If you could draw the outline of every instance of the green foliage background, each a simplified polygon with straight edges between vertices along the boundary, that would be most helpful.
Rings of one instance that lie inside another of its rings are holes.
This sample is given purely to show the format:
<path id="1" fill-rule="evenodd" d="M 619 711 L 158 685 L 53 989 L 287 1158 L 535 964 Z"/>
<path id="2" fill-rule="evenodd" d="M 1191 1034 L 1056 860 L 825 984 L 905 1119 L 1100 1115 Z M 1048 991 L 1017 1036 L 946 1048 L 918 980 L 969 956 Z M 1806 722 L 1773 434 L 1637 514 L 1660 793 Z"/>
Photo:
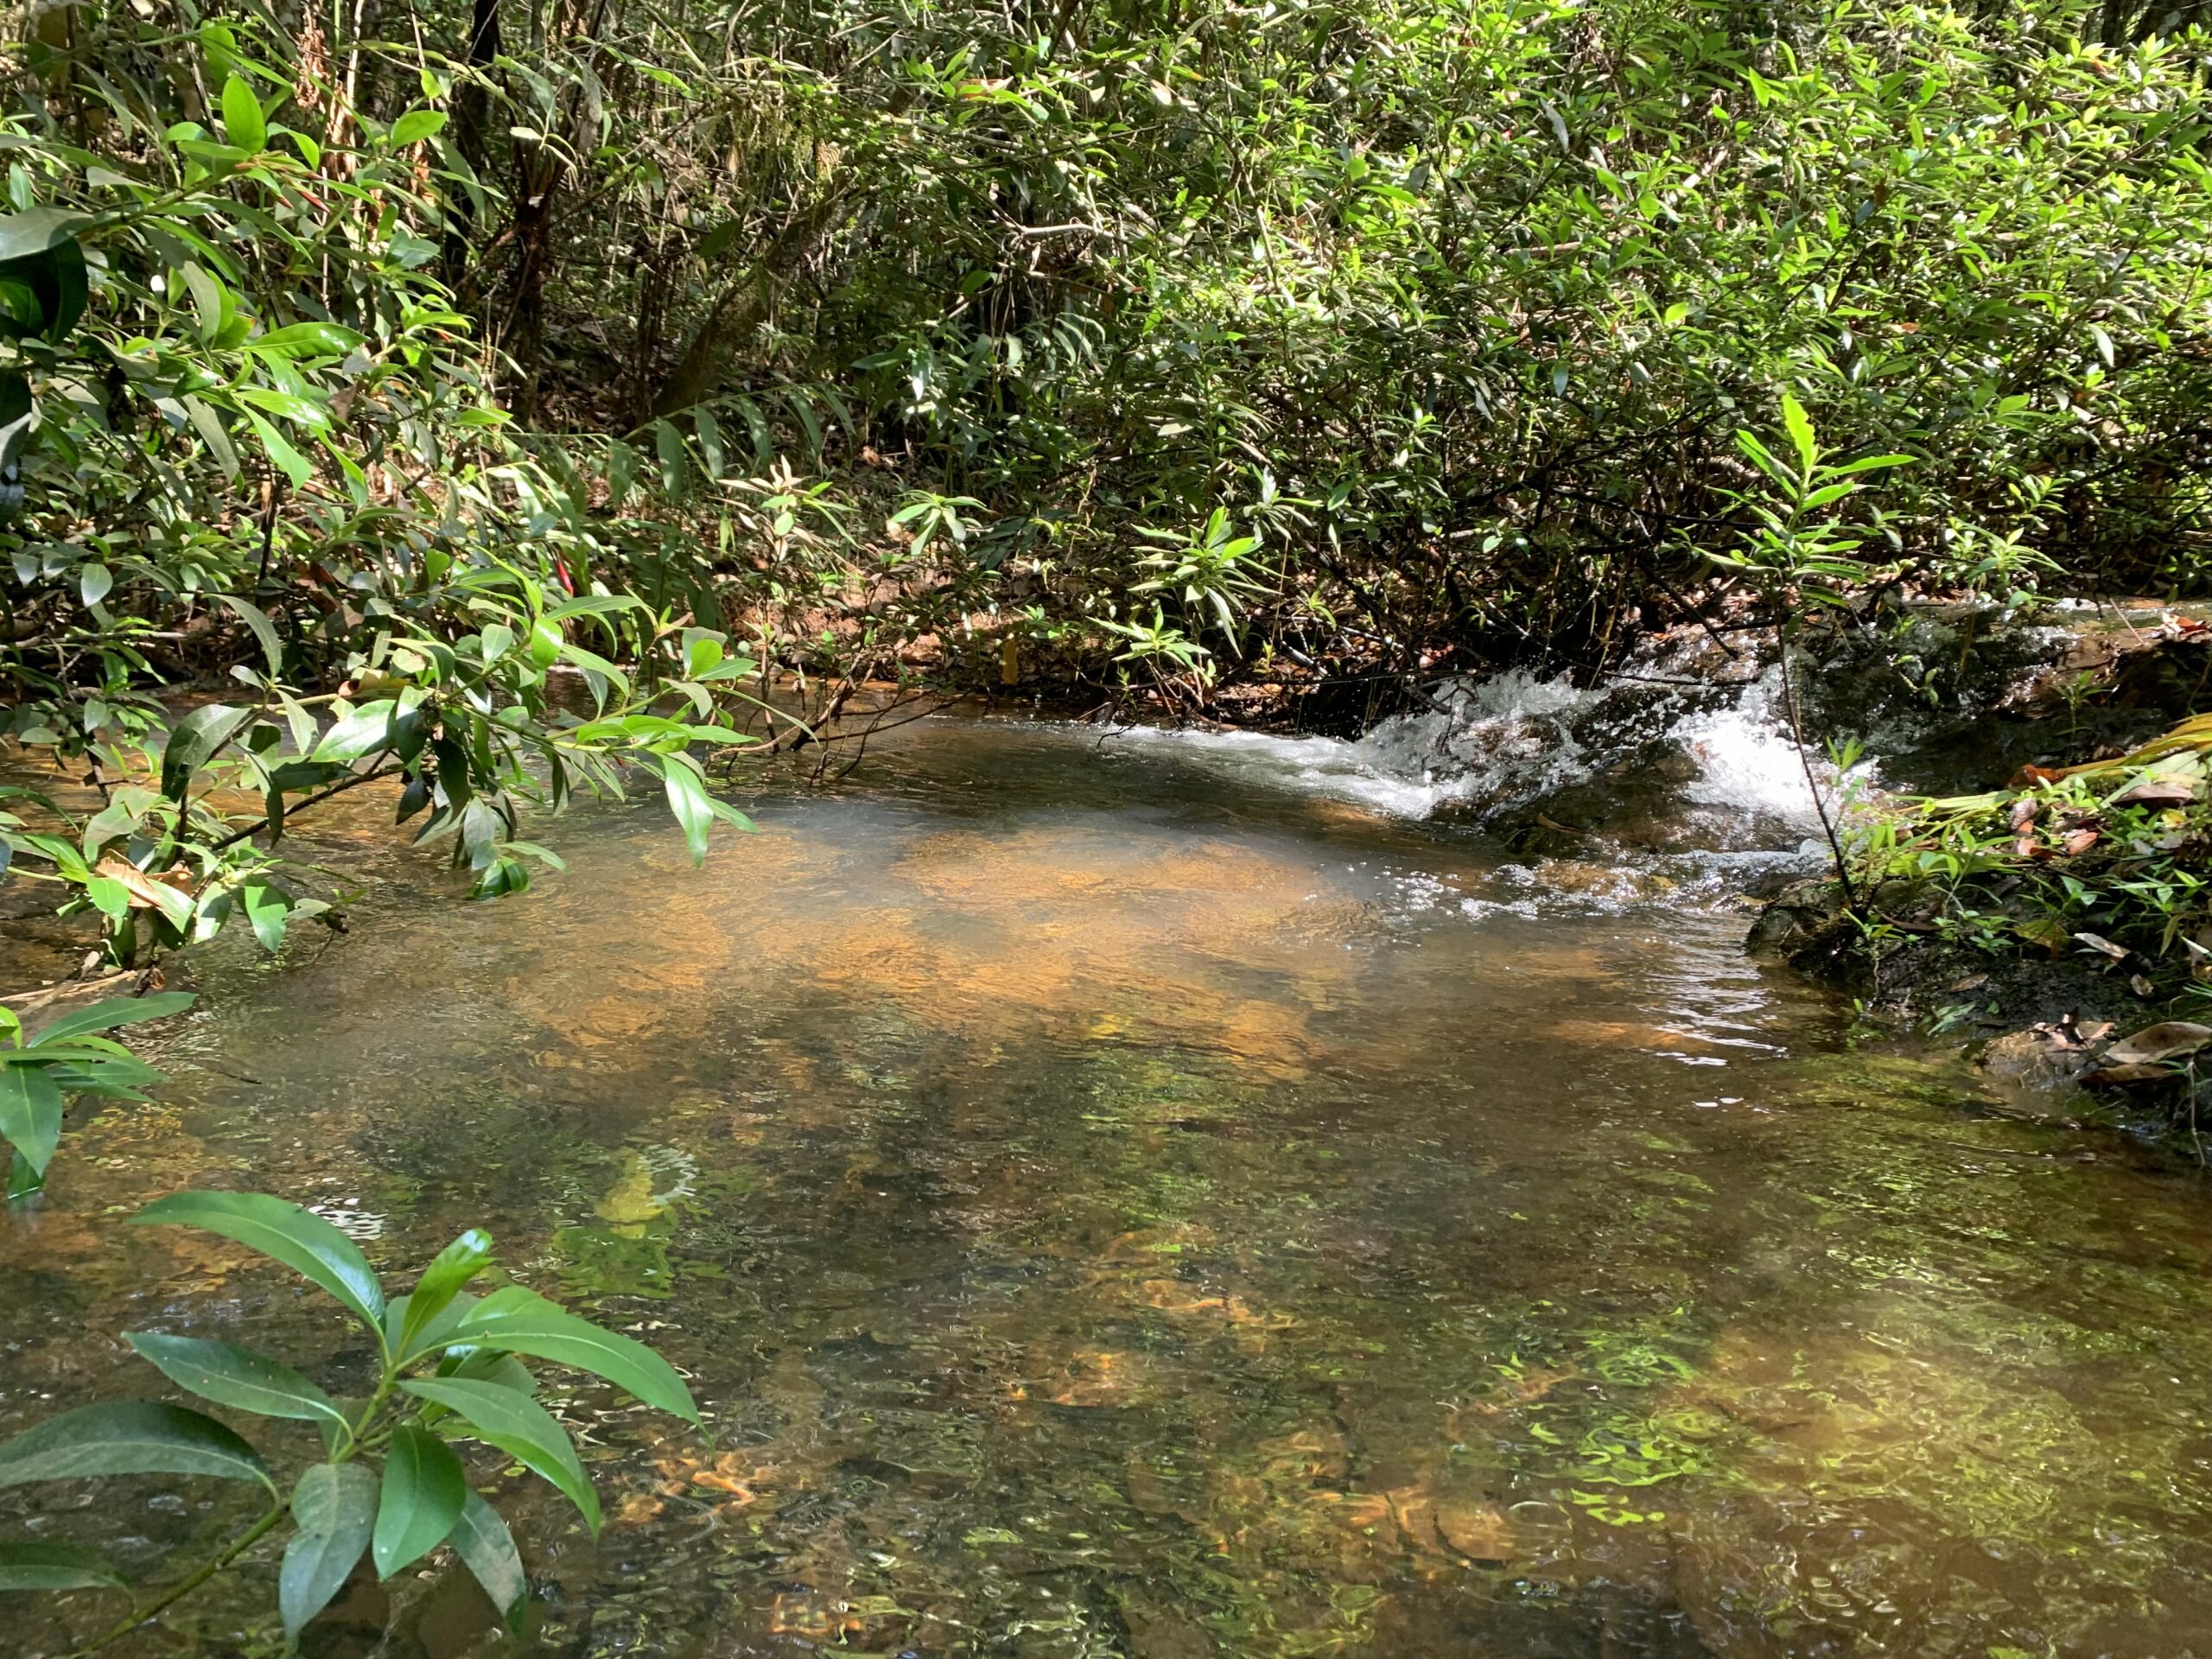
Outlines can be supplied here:
<path id="1" fill-rule="evenodd" d="M 1242 692 L 1344 726 L 1398 707 L 1423 674 L 1518 659 L 1596 667 L 1644 627 L 1719 604 L 1758 543 L 1760 474 L 1736 436 L 1802 404 L 1831 455 L 1910 457 L 1837 509 L 1835 591 L 2194 589 L 2207 560 L 2207 107 L 2202 6 L 1744 5 L 1503 0 L 1414 5 L 644 3 L 619 0 L 220 8 L 150 1 L 29 14 L 15 51 L 0 247 L 0 508 L 11 505 L 3 666 L 17 740 L 162 780 L 85 824 L 15 815 L 14 855 L 105 914 L 119 954 L 202 934 L 242 906 L 265 939 L 311 898 L 270 874 L 286 813 L 365 775 L 392 776 L 487 895 L 527 884 L 517 802 L 657 779 L 699 851 L 718 810 L 695 751 L 752 736 L 742 687 L 774 671 L 1136 691 L 1217 713 Z M 157 698 L 227 676 L 242 683 L 179 749 Z"/>

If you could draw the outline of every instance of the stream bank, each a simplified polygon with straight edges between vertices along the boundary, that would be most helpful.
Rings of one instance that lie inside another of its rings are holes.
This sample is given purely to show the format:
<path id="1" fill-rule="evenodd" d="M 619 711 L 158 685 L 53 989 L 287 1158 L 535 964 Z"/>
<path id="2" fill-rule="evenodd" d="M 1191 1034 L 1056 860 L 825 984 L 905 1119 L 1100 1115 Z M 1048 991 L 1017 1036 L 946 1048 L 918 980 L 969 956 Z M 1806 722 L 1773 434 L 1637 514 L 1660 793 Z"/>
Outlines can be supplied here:
<path id="1" fill-rule="evenodd" d="M 2036 1109 L 2063 1107 L 2085 1076 L 2102 1086 L 2107 1115 L 2157 1128 L 2187 1118 L 2182 1052 L 2144 1062 L 2120 1044 L 2143 1027 L 2212 1017 L 2212 909 L 2200 895 L 2212 832 L 2202 756 L 2212 734 L 2163 734 L 2199 707 L 2212 666 L 2212 628 L 2197 611 L 2139 601 L 2056 602 L 2014 612 L 1986 604 L 1918 604 L 1866 616 L 1845 612 L 1794 637 L 1786 677 L 1771 633 L 1683 629 L 1650 639 L 1596 684 L 1521 671 L 1427 687 L 1421 709 L 1382 722 L 1353 742 L 1128 730 L 1128 742 L 1202 743 L 1296 772 L 1308 787 L 1389 814 L 1468 823 L 1510 850 L 1481 903 L 1635 906 L 1689 898 L 1747 907 L 1749 949 L 1852 995 L 1864 1018 L 1964 1049 L 1996 1087 Z"/>

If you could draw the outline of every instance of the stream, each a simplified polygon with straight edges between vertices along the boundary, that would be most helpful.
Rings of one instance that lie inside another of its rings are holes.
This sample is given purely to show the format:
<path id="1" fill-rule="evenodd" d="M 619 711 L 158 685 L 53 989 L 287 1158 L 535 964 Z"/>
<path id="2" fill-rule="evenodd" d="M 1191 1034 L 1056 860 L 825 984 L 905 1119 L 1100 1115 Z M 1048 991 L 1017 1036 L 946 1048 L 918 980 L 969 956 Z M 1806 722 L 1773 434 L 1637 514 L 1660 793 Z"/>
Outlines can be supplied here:
<path id="1" fill-rule="evenodd" d="M 320 831 L 332 861 L 373 877 L 345 938 L 304 928 L 276 963 L 230 938 L 197 960 L 202 1005 L 153 1056 L 172 1073 L 156 1100 L 75 1122 L 41 1205 L 0 1228 L 0 1433 L 86 1400 L 162 1390 L 120 1334 L 145 1327 L 253 1342 L 340 1389 L 369 1363 L 326 1304 L 220 1239 L 118 1224 L 142 1202 L 187 1185 L 254 1186 L 314 1204 L 404 1274 L 471 1224 L 493 1233 L 506 1271 L 660 1347 L 690 1376 L 711 1439 L 570 1376 L 548 1391 L 578 1433 L 610 1519 L 596 1545 L 545 1490 L 478 1452 L 477 1481 L 512 1517 L 531 1573 L 535 1650 L 582 1659 L 794 1656 L 2212 1656 L 2212 1205 L 2194 1171 L 2131 1141 L 2006 1115 L 1955 1058 L 1855 1033 L 1847 1003 L 1743 954 L 1745 869 L 1797 857 L 1793 783 L 1770 732 L 1707 715 L 1678 804 L 1704 829 L 1622 855 L 1522 858 L 1394 738 L 1377 743 L 1099 731 L 1042 721 L 941 716 L 883 738 L 840 784 L 752 788 L 758 836 L 722 832 L 696 873 L 657 803 L 584 810 L 534 832 L 571 864 L 517 899 L 461 905 L 441 857 L 397 842 L 386 802 L 349 802 Z M 213 1546 L 251 1500 L 209 1484 L 143 1479 L 5 1494 L 0 1531 L 107 1544 L 136 1573 Z M 445 1565 L 352 1592 L 306 1636 L 307 1654 L 444 1659 L 504 1650 L 480 1592 Z M 126 1654 L 274 1655 L 273 1561 L 257 1559 Z M 58 1656 L 113 1607 L 82 1597 L 7 1599 L 5 1650 Z M 1542 769 L 1560 758 L 1524 689 L 1496 747 Z M 283 1425 L 264 1446 L 304 1459 L 312 1435 Z"/>

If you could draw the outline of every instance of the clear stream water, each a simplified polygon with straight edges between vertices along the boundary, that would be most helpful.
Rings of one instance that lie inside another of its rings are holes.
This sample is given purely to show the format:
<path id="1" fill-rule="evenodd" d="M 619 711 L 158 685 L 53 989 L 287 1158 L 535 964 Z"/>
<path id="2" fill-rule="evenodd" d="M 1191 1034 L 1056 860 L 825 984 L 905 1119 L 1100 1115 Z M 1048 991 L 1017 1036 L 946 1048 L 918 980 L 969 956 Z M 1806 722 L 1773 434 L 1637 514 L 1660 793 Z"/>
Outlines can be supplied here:
<path id="1" fill-rule="evenodd" d="M 582 1438 L 611 1520 L 595 1545 L 556 1500 L 484 1455 L 474 1471 L 513 1518 L 533 1575 L 531 1643 L 559 1656 L 2212 1656 L 2212 1198 L 2195 1173 L 2126 1142 L 2001 1115 L 1952 1061 L 1853 1039 L 1836 1000 L 1741 954 L 1745 912 L 1723 897 L 1742 847 L 1529 867 L 1404 791 L 1433 786 L 1370 747 L 1098 734 L 1022 721 L 937 719 L 907 728 L 840 786 L 754 790 L 760 835 L 723 835 L 697 874 L 657 807 L 587 810 L 540 831 L 573 865 L 519 899 L 467 906 L 435 858 L 397 849 L 378 804 L 325 828 L 331 861 L 373 878 L 350 936 L 303 935 L 276 965 L 225 944 L 195 969 L 207 996 L 160 1044 L 170 1084 L 73 1128 L 42 1207 L 0 1228 L 0 1433 L 88 1398 L 161 1390 L 119 1333 L 148 1327 L 251 1340 L 343 1390 L 366 1362 L 327 1308 L 222 1241 L 118 1225 L 135 1205 L 184 1185 L 261 1187 L 318 1205 L 397 1273 L 482 1224 L 513 1274 L 653 1340 L 691 1376 L 710 1439 L 571 1379 L 551 1395 Z M 113 1540 L 136 1571 L 213 1542 L 251 1499 L 213 1485 L 149 1478 L 3 1495 L 0 1535 Z M 381 1589 L 359 1585 L 307 1637 L 308 1653 L 442 1659 L 505 1650 L 474 1587 L 438 1564 Z M 260 1557 L 128 1653 L 274 1654 L 272 1561 Z M 0 1651 L 53 1656 L 113 1610 L 86 1595 L 0 1603 Z M 1776 772 L 1730 785 L 1749 734 L 1725 732 L 1687 792 L 1753 819 Z M 311 1455 L 288 1426 L 263 1436 L 273 1452 Z"/>

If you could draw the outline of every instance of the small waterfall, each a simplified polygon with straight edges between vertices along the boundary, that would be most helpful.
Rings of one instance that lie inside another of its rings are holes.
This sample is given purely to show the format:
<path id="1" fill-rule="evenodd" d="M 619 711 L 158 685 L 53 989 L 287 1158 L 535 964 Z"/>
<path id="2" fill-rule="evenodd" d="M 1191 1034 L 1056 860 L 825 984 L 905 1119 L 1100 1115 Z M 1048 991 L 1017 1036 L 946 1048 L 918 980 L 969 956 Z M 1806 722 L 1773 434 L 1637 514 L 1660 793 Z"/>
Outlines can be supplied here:
<path id="1" fill-rule="evenodd" d="M 1332 797 L 1402 818 L 1447 817 L 1506 830 L 1530 822 L 1643 850 L 1793 851 L 1818 831 L 1812 795 L 1785 721 L 1779 667 L 1720 681 L 1702 677 L 1690 650 L 1656 651 L 1594 687 L 1517 670 L 1487 677 L 1443 682 L 1424 691 L 1428 707 L 1389 719 L 1358 741 L 1190 729 L 1122 728 L 1116 741 L 1165 747 L 1211 767 L 1231 769 L 1254 784 Z M 1815 766 L 1825 794 L 1838 783 L 1824 758 Z"/>

